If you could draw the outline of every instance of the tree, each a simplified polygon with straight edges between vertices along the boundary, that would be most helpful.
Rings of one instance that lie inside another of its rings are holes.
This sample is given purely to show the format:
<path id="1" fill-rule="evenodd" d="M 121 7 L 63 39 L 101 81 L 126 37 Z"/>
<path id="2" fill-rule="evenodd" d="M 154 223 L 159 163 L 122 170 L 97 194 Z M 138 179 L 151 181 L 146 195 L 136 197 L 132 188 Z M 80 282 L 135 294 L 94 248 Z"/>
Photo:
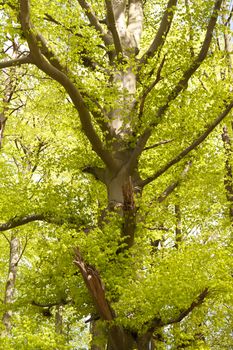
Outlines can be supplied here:
<path id="1" fill-rule="evenodd" d="M 68 275 L 70 280 L 76 277 L 80 285 L 84 283 L 87 289 L 86 299 L 76 298 L 76 305 L 93 305 L 85 312 L 98 315 L 91 317 L 93 336 L 92 348 L 126 350 L 212 345 L 224 335 L 229 342 L 228 313 L 218 311 L 232 306 L 230 225 L 226 207 L 232 204 L 227 182 L 233 179 L 225 172 L 230 166 L 229 136 L 223 136 L 224 145 L 219 146 L 221 134 L 218 128 L 221 122 L 229 123 L 233 101 L 231 95 L 232 78 L 229 72 L 229 51 L 224 43 L 232 17 L 231 2 L 221 0 L 211 1 L 159 1 L 125 0 L 48 2 L 21 0 L 3 2 L 1 12 L 5 27 L 1 35 L 5 43 L 0 69 L 15 67 L 18 72 L 26 66 L 26 75 L 20 81 L 28 88 L 35 88 L 25 110 L 18 113 L 26 130 L 34 130 L 32 136 L 16 136 L 14 141 L 16 149 L 13 159 L 20 175 L 18 199 L 23 204 L 4 211 L 5 222 L 0 225 L 1 232 L 38 221 L 42 230 L 58 228 L 55 241 L 69 262 L 56 271 L 56 276 Z M 47 302 L 47 307 L 66 305 L 61 295 L 66 289 L 54 280 L 53 293 L 59 300 L 56 305 Z M 9 38 L 18 44 L 19 55 L 14 58 L 7 48 Z M 75 132 L 76 150 L 66 143 L 71 128 Z M 70 247 L 74 248 L 75 264 L 81 274 L 77 277 L 72 262 Z M 41 119 L 49 113 L 60 117 L 61 122 Z M 53 259 L 60 262 L 59 250 L 54 247 Z M 67 238 L 61 237 L 61 230 L 67 230 Z M 56 128 L 55 137 L 49 132 L 51 128 Z M 208 330 L 209 323 L 214 331 L 211 336 Z M 11 154 L 6 149 L 6 163 Z M 33 300 L 38 307 L 46 305 Z M 219 316 L 222 324 L 218 326 L 216 320 Z M 80 150 L 87 155 L 80 159 Z M 19 99 L 27 95 L 20 91 Z M 98 345 L 99 338 L 104 339 L 102 345 Z M 38 119 L 43 121 L 39 130 Z M 50 145 L 56 145 L 55 153 Z"/>

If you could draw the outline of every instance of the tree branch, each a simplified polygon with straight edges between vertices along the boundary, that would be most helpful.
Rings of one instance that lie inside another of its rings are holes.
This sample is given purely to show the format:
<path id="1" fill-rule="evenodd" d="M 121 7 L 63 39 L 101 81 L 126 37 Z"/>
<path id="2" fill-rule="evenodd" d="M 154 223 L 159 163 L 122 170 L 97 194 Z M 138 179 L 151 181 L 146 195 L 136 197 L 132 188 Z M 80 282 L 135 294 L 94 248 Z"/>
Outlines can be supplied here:
<path id="1" fill-rule="evenodd" d="M 216 0 L 214 5 L 213 12 L 210 18 L 207 28 L 205 38 L 202 45 L 201 49 L 197 57 L 193 62 L 189 68 L 184 72 L 182 77 L 176 85 L 172 90 L 168 96 L 167 101 L 164 105 L 160 107 L 157 113 L 155 118 L 156 122 L 152 122 L 149 127 L 140 138 L 138 141 L 138 144 L 142 143 L 140 139 L 145 140 L 146 137 L 149 138 L 151 134 L 153 127 L 157 126 L 161 118 L 169 107 L 170 102 L 174 100 L 179 94 L 183 90 L 187 87 L 188 82 L 193 75 L 200 66 L 206 57 L 212 38 L 214 29 L 216 25 L 218 15 L 218 11 L 220 10 L 223 0 Z"/>
<path id="2" fill-rule="evenodd" d="M 142 0 L 129 0 L 129 7 L 128 24 L 127 31 L 133 35 L 135 41 L 135 45 L 138 52 L 139 52 L 139 47 L 143 26 L 143 7 Z"/>
<path id="3" fill-rule="evenodd" d="M 58 305 L 66 305 L 72 302 L 72 300 L 67 300 L 61 299 L 60 301 L 52 303 L 40 303 L 33 300 L 31 303 L 31 305 L 44 308 L 51 308 Z"/>
<path id="4" fill-rule="evenodd" d="M 230 23 L 231 19 L 233 15 L 233 3 L 229 14 L 229 15 L 224 24 L 226 26 L 228 26 Z"/>
<path id="5" fill-rule="evenodd" d="M 172 22 L 174 14 L 174 8 L 177 4 L 177 0 L 169 0 L 167 6 L 167 7 L 162 18 L 159 28 L 153 41 L 151 45 L 147 51 L 142 57 L 140 61 L 140 67 L 141 67 L 146 64 L 149 58 L 155 55 L 159 48 L 161 49 L 161 48 L 164 44 L 167 36 L 171 27 Z"/>
<path id="6" fill-rule="evenodd" d="M 233 107 L 233 100 L 218 117 L 208 126 L 205 132 L 204 132 L 186 148 L 159 170 L 153 175 L 142 181 L 139 185 L 143 187 L 151 182 L 156 179 L 163 174 L 174 165 L 180 161 L 188 154 L 193 150 L 199 146 L 209 135 L 222 120 L 226 117 Z"/>
<path id="7" fill-rule="evenodd" d="M 176 317 L 171 319 L 163 324 L 163 326 L 164 326 L 181 322 L 184 318 L 190 314 L 194 309 L 202 304 L 207 296 L 209 292 L 209 288 L 205 288 L 198 296 L 195 301 L 193 301 L 191 305 L 185 310 L 181 311 L 181 313 Z"/>
<path id="8" fill-rule="evenodd" d="M 75 248 L 75 259 L 74 263 L 79 269 L 82 275 L 84 281 L 93 300 L 95 306 L 99 314 L 103 320 L 111 321 L 114 317 L 113 311 L 112 311 L 106 298 L 104 286 L 103 285 L 98 272 L 95 268 L 90 265 L 86 264 L 82 257 L 78 248 Z"/>
<path id="9" fill-rule="evenodd" d="M 207 28 L 205 38 L 202 45 L 201 49 L 198 55 L 189 68 L 184 72 L 182 77 L 177 84 L 170 93 L 167 99 L 167 101 L 158 111 L 156 118 L 157 119 L 161 118 L 161 117 L 165 112 L 169 106 L 170 102 L 174 100 L 179 94 L 182 90 L 186 89 L 187 87 L 188 82 L 193 75 L 200 66 L 206 57 L 208 52 L 213 35 L 213 32 L 217 22 L 218 12 L 220 10 L 221 6 L 223 0 L 216 0 L 213 10 L 213 12 L 210 18 Z"/>
<path id="10" fill-rule="evenodd" d="M 27 64 L 34 63 L 31 55 L 29 53 L 29 55 L 18 58 L 0 62 L 0 69 L 5 68 L 19 66 L 23 64 Z"/>
<path id="11" fill-rule="evenodd" d="M 0 224 L 0 232 L 3 232 L 29 223 L 37 221 L 41 221 L 52 224 L 59 225 L 59 226 L 65 224 L 63 223 L 67 223 L 72 226 L 77 225 L 76 219 L 71 217 L 65 219 L 53 217 L 50 213 L 45 213 L 47 214 L 32 214 L 26 215 L 16 216 L 10 219 L 6 222 Z"/>
<path id="12" fill-rule="evenodd" d="M 68 70 L 63 66 L 62 66 L 58 59 L 52 50 L 48 47 L 46 42 L 42 35 L 38 33 L 36 34 L 37 44 L 37 45 L 40 49 L 41 53 L 45 56 L 50 63 L 52 65 L 57 69 L 60 71 L 66 72 Z"/>
<path id="13" fill-rule="evenodd" d="M 185 167 L 183 171 L 177 181 L 172 182 L 160 195 L 157 199 L 158 204 L 159 203 L 162 203 L 175 189 L 177 187 L 188 172 L 192 163 L 190 160 Z"/>
<path id="14" fill-rule="evenodd" d="M 101 36 L 106 46 L 108 46 L 111 44 L 111 40 L 109 36 L 105 33 L 99 21 L 91 7 L 86 0 L 78 0 L 79 4 L 85 12 L 88 18 L 90 23 L 96 30 Z"/>
<path id="15" fill-rule="evenodd" d="M 186 310 L 181 311 L 179 315 L 176 317 L 172 318 L 169 320 L 165 322 L 162 321 L 161 318 L 156 317 L 150 322 L 148 322 L 144 325 L 146 326 L 147 324 L 148 328 L 149 333 L 150 332 L 154 332 L 156 329 L 173 324 L 181 322 L 185 317 L 189 315 L 192 311 L 203 303 L 209 292 L 209 288 L 205 288 L 191 304 Z"/>
<path id="16" fill-rule="evenodd" d="M 141 120 L 142 114 L 143 116 L 144 107 L 146 100 L 147 97 L 152 90 L 161 79 L 161 72 L 164 65 L 166 59 L 166 55 L 165 54 L 160 64 L 156 75 L 156 79 L 149 85 L 143 93 L 141 99 L 141 101 L 139 109 L 139 117 Z"/>
<path id="17" fill-rule="evenodd" d="M 26 238 L 24 246 L 21 250 L 20 254 L 16 263 L 17 266 L 20 261 L 26 249 L 28 242 L 28 238 L 26 235 Z"/>
<path id="18" fill-rule="evenodd" d="M 156 143 L 150 146 L 145 147 L 143 150 L 144 151 L 156 148 L 160 146 L 161 145 L 163 145 L 171 142 L 175 140 L 173 139 L 169 139 L 171 140 L 163 140 Z"/>
<path id="19" fill-rule="evenodd" d="M 112 34 L 114 44 L 117 56 L 119 56 L 120 52 L 122 55 L 123 53 L 120 36 L 119 35 L 115 19 L 114 12 L 111 0 L 105 0 L 106 7 L 107 11 L 107 21 L 108 27 Z"/>
<path id="20" fill-rule="evenodd" d="M 159 122 L 159 121 L 168 108 L 171 101 L 175 99 L 183 89 L 187 87 L 187 84 L 192 75 L 193 75 L 207 55 L 213 34 L 214 29 L 217 21 L 217 15 L 220 8 L 223 0 L 216 0 L 214 7 L 213 12 L 208 24 L 205 38 L 198 56 L 194 61 L 192 65 L 184 72 L 183 76 L 168 96 L 167 101 L 164 105 L 160 107 L 157 113 L 156 118 L 156 122 L 152 122 L 148 128 L 144 132 L 138 140 L 137 144 L 128 163 L 129 167 L 132 168 L 136 163 L 138 158 L 142 152 L 144 147 L 152 132 L 152 127 L 155 127 Z M 174 160 L 170 162 L 153 176 L 141 182 L 141 185 L 145 186 L 156 178 L 161 175 L 174 164 L 181 160 L 184 156 L 190 152 L 189 148 L 180 153 Z M 204 140 L 214 128 L 221 120 L 225 117 L 224 112 L 222 117 L 220 117 L 220 121 L 215 120 L 213 128 L 208 132 L 208 130 L 198 139 L 190 146 L 192 150 Z M 229 112 L 232 107 L 230 103 L 230 107 Z M 215 121 L 217 123 L 215 126 Z M 207 136 L 205 135 L 207 131 Z M 202 141 L 202 136 L 204 138 Z"/>
<path id="21" fill-rule="evenodd" d="M 70 97 L 73 103 L 79 114 L 80 119 L 83 130 L 85 134 L 89 140 L 94 150 L 97 154 L 110 169 L 115 169 L 116 165 L 109 151 L 104 148 L 102 142 L 99 137 L 95 130 L 91 120 L 91 116 L 89 111 L 85 104 L 82 96 L 79 91 L 73 83 L 66 74 L 58 69 L 44 58 L 43 54 L 38 45 L 38 39 L 30 20 L 30 15 L 29 0 L 20 0 L 20 14 L 21 26 L 29 46 L 35 65 L 50 77 L 55 80 L 63 86 Z"/>
<path id="22" fill-rule="evenodd" d="M 5 223 L 0 224 L 0 232 L 6 231 L 12 229 L 26 224 L 31 222 L 38 221 L 46 221 L 45 215 L 43 214 L 29 214 L 31 215 L 23 216 L 18 216 L 11 219 Z"/>
<path id="23" fill-rule="evenodd" d="M 92 58 L 88 56 L 87 52 L 85 48 L 83 48 L 81 52 L 79 54 L 83 64 L 85 67 L 90 68 L 93 70 L 95 70 L 99 65 L 102 69 L 102 66 L 98 63 L 92 60 Z M 63 28 L 64 29 L 75 36 L 80 38 L 84 38 L 83 35 L 82 35 L 78 33 L 74 33 L 74 30 L 71 28 L 67 27 L 62 23 L 60 22 L 50 15 L 46 13 L 45 14 L 44 19 Z M 102 47 L 103 49 L 105 48 L 103 47 Z"/>

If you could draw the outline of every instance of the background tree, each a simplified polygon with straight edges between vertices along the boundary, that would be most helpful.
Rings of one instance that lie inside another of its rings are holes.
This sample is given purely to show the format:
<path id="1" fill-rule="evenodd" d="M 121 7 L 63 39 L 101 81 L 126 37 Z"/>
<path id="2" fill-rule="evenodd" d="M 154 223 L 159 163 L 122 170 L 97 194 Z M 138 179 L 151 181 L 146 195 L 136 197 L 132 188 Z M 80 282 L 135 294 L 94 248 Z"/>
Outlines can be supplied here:
<path id="1" fill-rule="evenodd" d="M 105 1 L 49 2 L 5 1 L 1 11 L 4 24 L 1 35 L 4 45 L 0 67 L 4 69 L 14 67 L 19 73 L 26 66 L 26 75 L 20 79 L 20 84 L 33 91 L 20 91 L 17 101 L 21 99 L 28 104 L 24 110 L 18 110 L 7 124 L 9 138 L 2 151 L 1 167 L 7 175 L 3 180 L 5 191 L 1 203 L 3 216 L 0 230 L 4 231 L 35 222 L 40 231 L 33 240 L 38 253 L 28 257 L 34 272 L 26 272 L 27 287 L 19 299 L 50 314 L 53 307 L 64 308 L 71 303 L 80 319 L 92 313 L 93 347 L 110 350 L 194 347 L 205 345 L 218 348 L 218 341 L 228 347 L 230 340 L 229 314 L 232 306 L 230 221 L 227 211 L 225 162 L 231 163 L 229 152 L 225 155 L 218 126 L 223 120 L 228 121 L 233 104 L 231 93 L 232 76 L 228 74 L 230 51 L 221 47 L 231 20 L 232 4 L 226 1 L 118 1 Z M 19 55 L 15 58 L 5 49 L 7 36 L 19 43 Z M 39 269 L 42 277 L 36 284 Z M 73 259 L 80 273 L 76 273 Z"/>

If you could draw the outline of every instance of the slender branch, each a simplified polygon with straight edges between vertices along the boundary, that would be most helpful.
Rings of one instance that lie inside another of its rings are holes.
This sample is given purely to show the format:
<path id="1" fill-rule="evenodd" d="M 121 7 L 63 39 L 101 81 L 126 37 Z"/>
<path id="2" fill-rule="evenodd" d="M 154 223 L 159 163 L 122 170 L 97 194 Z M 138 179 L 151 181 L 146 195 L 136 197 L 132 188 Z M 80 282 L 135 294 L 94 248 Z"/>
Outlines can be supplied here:
<path id="1" fill-rule="evenodd" d="M 175 204 L 175 215 L 176 219 L 175 236 L 175 248 L 178 249 L 180 244 L 182 240 L 182 219 L 180 206 L 179 204 Z"/>
<path id="2" fill-rule="evenodd" d="M 184 318 L 190 314 L 194 309 L 202 304 L 207 296 L 209 292 L 209 288 L 205 288 L 198 296 L 195 301 L 193 301 L 191 305 L 185 310 L 181 311 L 181 313 L 176 317 L 171 319 L 164 323 L 163 322 L 163 326 L 164 326 L 181 322 Z"/>
<path id="3" fill-rule="evenodd" d="M 146 326 L 147 324 L 148 328 L 148 331 L 154 332 L 155 330 L 160 328 L 166 326 L 177 323 L 181 322 L 184 318 L 190 314 L 193 310 L 202 304 L 208 295 L 209 291 L 208 287 L 207 289 L 206 287 L 191 304 L 187 309 L 181 311 L 179 315 L 176 317 L 172 318 L 169 320 L 164 322 L 161 318 L 156 317 L 150 322 L 148 322 L 144 325 Z"/>
<path id="4" fill-rule="evenodd" d="M 88 55 L 87 50 L 83 47 L 81 52 L 79 52 L 80 57 L 84 66 L 93 69 L 91 70 L 95 70 L 97 67 L 98 66 L 103 69 L 103 67 L 98 63 L 92 60 L 93 59 L 89 56 Z M 80 38 L 84 38 L 83 35 L 82 35 L 78 33 L 74 33 L 74 30 L 71 28 L 66 26 L 60 22 L 50 15 L 46 13 L 45 14 L 44 19 L 63 28 L 64 29 L 75 36 Z M 104 47 L 100 45 L 101 47 L 101 48 L 105 49 Z"/>
<path id="5" fill-rule="evenodd" d="M 157 199 L 157 201 L 158 203 L 162 203 L 175 189 L 180 183 L 184 178 L 188 172 L 192 163 L 193 162 L 189 161 L 182 172 L 179 178 L 175 181 L 170 184 L 160 195 Z"/>
<path id="6" fill-rule="evenodd" d="M 85 134 L 89 140 L 94 150 L 97 154 L 110 169 L 115 169 L 116 165 L 109 151 L 104 148 L 102 142 L 99 137 L 95 130 L 91 120 L 91 116 L 89 111 L 85 104 L 82 96 L 77 88 L 64 72 L 63 72 L 58 69 L 45 59 L 38 45 L 38 39 L 30 20 L 30 15 L 29 0 L 20 0 L 20 18 L 23 31 L 28 43 L 35 65 L 50 77 L 55 80 L 63 86 L 70 97 L 73 103 L 79 114 L 79 115 L 83 130 Z"/>
<path id="7" fill-rule="evenodd" d="M 167 7 L 162 18 L 159 28 L 153 41 L 146 53 L 143 55 L 140 61 L 140 67 L 141 67 L 146 64 L 149 58 L 155 55 L 155 54 L 164 44 L 167 36 L 170 30 L 174 14 L 174 9 L 177 4 L 177 0 L 169 0 L 167 6 Z"/>
<path id="8" fill-rule="evenodd" d="M 79 4 L 84 10 L 88 18 L 91 25 L 95 28 L 97 32 L 99 32 L 106 46 L 108 46 L 111 44 L 111 40 L 109 36 L 105 33 L 99 21 L 91 7 L 87 1 L 83 0 L 78 0 Z"/>
<path id="9" fill-rule="evenodd" d="M 28 238 L 26 235 L 26 238 L 24 246 L 20 253 L 20 254 L 16 263 L 17 266 L 22 257 L 26 249 L 28 242 Z"/>
<path id="10" fill-rule="evenodd" d="M 58 305 L 66 305 L 72 302 L 72 300 L 65 300 L 63 299 L 58 302 L 50 303 L 40 303 L 33 300 L 31 303 L 31 305 L 40 307 L 45 308 L 51 308 Z"/>
<path id="11" fill-rule="evenodd" d="M 174 165 L 178 163 L 180 161 L 193 150 L 197 148 L 209 135 L 222 120 L 226 117 L 233 107 L 233 100 L 218 117 L 211 123 L 203 133 L 186 148 L 182 151 L 175 157 L 153 175 L 142 181 L 139 185 L 143 187 L 151 182 L 156 179 L 163 174 Z"/>
<path id="12" fill-rule="evenodd" d="M 5 68 L 19 66 L 23 64 L 27 64 L 34 63 L 31 55 L 29 53 L 29 55 L 18 58 L 0 62 L 0 69 Z"/>
<path id="13" fill-rule="evenodd" d="M 129 173 L 131 173 L 135 167 L 136 163 L 137 164 L 139 156 L 140 156 L 143 151 L 147 141 L 149 138 L 151 134 L 151 130 L 149 129 L 147 129 L 139 139 L 135 147 L 127 164 L 127 167 L 129 171 Z"/>
<path id="14" fill-rule="evenodd" d="M 166 59 L 166 55 L 165 54 L 161 62 L 156 75 L 156 78 L 150 85 L 143 93 L 142 98 L 141 96 L 141 101 L 139 111 L 139 118 L 141 118 L 143 114 L 145 102 L 147 97 L 149 94 L 160 80 L 161 80 L 161 72 L 164 65 Z"/>
<path id="15" fill-rule="evenodd" d="M 9 244 L 11 243 L 7 236 L 3 233 L 2 234 Z"/>
<path id="16" fill-rule="evenodd" d="M 169 139 L 171 140 L 163 140 L 156 143 L 150 146 L 145 147 L 143 150 L 144 151 L 156 148 L 160 146 L 161 145 L 163 145 L 171 142 L 175 140 L 173 139 Z"/>
<path id="17" fill-rule="evenodd" d="M 165 104 L 159 109 L 155 120 L 159 120 L 164 113 L 165 113 L 169 106 L 170 102 L 174 100 L 179 94 L 183 90 L 187 88 L 188 83 L 190 79 L 200 66 L 206 57 L 208 52 L 213 35 L 213 32 L 217 22 L 218 12 L 220 10 L 221 6 L 223 0 L 216 0 L 213 10 L 213 12 L 208 24 L 206 34 L 202 46 L 198 55 L 189 68 L 184 72 L 182 77 L 177 84 L 170 93 Z M 151 126 L 156 125 L 153 122 Z"/>
<path id="18" fill-rule="evenodd" d="M 113 9 L 112 2 L 111 0 L 105 0 L 106 7 L 107 11 L 107 20 L 108 26 L 112 34 L 113 39 L 116 52 L 116 53 L 118 57 L 120 53 L 123 54 L 122 46 L 120 37 L 118 32 Z"/>
<path id="19" fill-rule="evenodd" d="M 232 7 L 230 11 L 229 15 L 224 24 L 226 26 L 228 26 L 230 23 L 231 19 L 233 15 L 233 4 Z"/>

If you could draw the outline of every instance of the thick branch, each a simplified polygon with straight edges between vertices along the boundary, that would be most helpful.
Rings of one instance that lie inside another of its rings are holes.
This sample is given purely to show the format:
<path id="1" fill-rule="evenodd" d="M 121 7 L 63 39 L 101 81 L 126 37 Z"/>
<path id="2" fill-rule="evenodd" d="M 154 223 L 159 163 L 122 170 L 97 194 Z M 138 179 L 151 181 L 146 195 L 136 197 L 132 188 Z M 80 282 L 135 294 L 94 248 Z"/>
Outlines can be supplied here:
<path id="1" fill-rule="evenodd" d="M 40 48 L 41 52 L 47 59 L 50 63 L 52 65 L 60 71 L 66 71 L 67 69 L 63 67 L 52 50 L 48 47 L 46 42 L 42 35 L 37 33 L 36 38 L 38 42 L 37 46 Z"/>
<path id="2" fill-rule="evenodd" d="M 95 306 L 99 314 L 103 320 L 111 321 L 114 317 L 113 313 L 110 307 L 106 298 L 105 291 L 104 287 L 101 281 L 98 271 L 93 267 L 85 263 L 82 257 L 78 248 L 75 251 L 75 259 L 74 263 L 79 269 L 82 275 L 84 281 L 93 300 Z"/>
<path id="3" fill-rule="evenodd" d="M 129 0 L 129 7 L 128 24 L 127 31 L 133 35 L 135 42 L 137 50 L 139 51 L 139 47 L 143 26 L 143 11 L 142 6 L 143 8 L 142 0 Z"/>
<path id="4" fill-rule="evenodd" d="M 5 223 L 0 224 L 0 232 L 6 231 L 12 229 L 26 224 L 31 222 L 38 221 L 46 221 L 45 216 L 42 214 L 29 214 L 31 215 L 16 217 L 12 219 L 11 219 Z"/>
<path id="5" fill-rule="evenodd" d="M 44 58 L 39 46 L 38 45 L 37 36 L 34 34 L 35 30 L 32 25 L 30 21 L 30 17 L 29 0 L 20 0 L 20 16 L 22 28 L 27 41 L 36 66 L 53 79 L 60 83 L 65 89 L 69 95 L 73 103 L 79 114 L 79 115 L 83 130 L 85 134 L 89 140 L 94 150 L 97 154 L 110 169 L 115 169 L 115 164 L 111 155 L 109 151 L 105 150 L 101 141 L 95 130 L 91 120 L 91 116 L 78 89 L 76 87 L 66 74 L 58 69 L 50 63 Z"/>
<path id="6" fill-rule="evenodd" d="M 174 165 L 180 161 L 188 154 L 193 150 L 197 148 L 209 135 L 215 128 L 228 114 L 231 110 L 233 106 L 233 100 L 218 117 L 208 126 L 205 132 L 201 134 L 198 138 L 191 143 L 191 145 L 186 148 L 159 170 L 153 175 L 142 181 L 140 185 L 143 187 L 151 182 L 156 179 L 163 174 Z"/>
<path id="7" fill-rule="evenodd" d="M 75 218 L 66 218 L 64 219 L 59 217 L 59 218 L 54 217 L 50 214 L 46 213 L 48 214 L 31 214 L 23 216 L 17 216 L 11 219 L 4 223 L 0 223 L 0 232 L 6 231 L 33 222 L 37 221 L 41 221 L 52 224 L 59 225 L 64 225 L 62 224 L 67 223 L 72 226 L 76 226 L 77 224 Z"/>
<path id="8" fill-rule="evenodd" d="M 146 63 L 149 58 L 155 55 L 155 54 L 158 50 L 160 48 L 164 45 L 165 41 L 171 27 L 172 22 L 174 14 L 174 8 L 177 4 L 177 0 L 169 0 L 165 11 L 161 21 L 160 26 L 152 43 L 148 50 L 142 57 L 140 61 L 141 66 L 142 66 Z"/>
<path id="9" fill-rule="evenodd" d="M 105 0 L 106 7 L 107 11 L 107 19 L 108 27 L 112 34 L 114 44 L 117 56 L 118 55 L 123 53 L 121 41 L 118 31 L 115 19 L 114 12 L 111 0 Z"/>
<path id="10" fill-rule="evenodd" d="M 33 60 L 31 55 L 29 53 L 29 55 L 21 57 L 16 59 L 12 59 L 7 61 L 4 61 L 0 62 L 0 69 L 5 68 L 19 66 L 23 64 L 26 64 L 33 63 Z"/>

